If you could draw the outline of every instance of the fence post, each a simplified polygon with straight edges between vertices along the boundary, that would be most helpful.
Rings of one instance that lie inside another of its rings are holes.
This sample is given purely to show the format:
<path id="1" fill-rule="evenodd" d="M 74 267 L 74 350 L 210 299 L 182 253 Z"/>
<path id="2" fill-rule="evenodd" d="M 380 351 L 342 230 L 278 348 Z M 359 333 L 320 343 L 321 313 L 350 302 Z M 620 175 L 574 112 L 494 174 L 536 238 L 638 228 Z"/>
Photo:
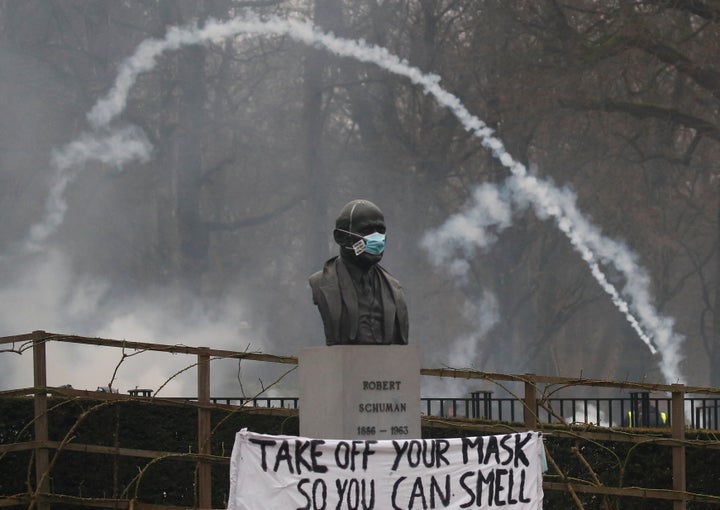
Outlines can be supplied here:
<path id="1" fill-rule="evenodd" d="M 674 391 L 672 393 L 671 418 L 672 436 L 674 440 L 685 441 L 685 436 L 684 395 L 685 397 L 684 385 L 680 384 L 673 384 Z M 686 491 L 686 458 L 685 445 L 672 446 L 673 484 L 673 490 L 678 491 Z M 673 501 L 673 510 L 686 510 L 686 502 L 684 498 Z"/>
<path id="2" fill-rule="evenodd" d="M 210 443 L 211 421 L 211 412 L 209 408 L 210 398 L 210 362 L 209 349 L 206 347 L 200 347 L 198 354 L 198 403 L 201 405 L 198 408 L 198 453 L 202 455 L 211 453 Z M 208 509 L 212 508 L 211 476 L 211 466 L 209 463 L 200 461 L 197 465 L 198 503 L 200 509 Z"/>
<path id="3" fill-rule="evenodd" d="M 524 374 L 524 423 L 528 429 L 533 429 L 537 428 L 537 393 L 534 378 L 534 374 Z"/>
<path id="4" fill-rule="evenodd" d="M 34 384 L 34 439 L 37 445 L 34 451 L 35 460 L 36 494 L 49 493 L 49 457 L 47 448 L 48 432 L 47 399 L 46 346 L 45 341 L 46 333 L 42 331 L 33 331 L 33 362 Z M 39 510 L 50 510 L 49 503 L 38 502 L 36 506 Z"/>
<path id="5" fill-rule="evenodd" d="M 488 420 L 492 420 L 492 391 L 485 391 L 483 396 L 484 408 L 484 419 Z"/>

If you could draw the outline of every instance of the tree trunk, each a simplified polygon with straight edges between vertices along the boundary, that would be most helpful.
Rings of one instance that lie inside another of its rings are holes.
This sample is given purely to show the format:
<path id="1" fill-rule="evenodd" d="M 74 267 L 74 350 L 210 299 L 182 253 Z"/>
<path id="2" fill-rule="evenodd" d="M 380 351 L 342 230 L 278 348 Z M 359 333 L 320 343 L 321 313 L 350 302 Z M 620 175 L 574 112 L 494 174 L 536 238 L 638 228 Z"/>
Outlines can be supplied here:
<path id="1" fill-rule="evenodd" d="M 720 249 L 717 249 L 715 256 L 716 263 L 715 286 L 715 294 L 713 314 L 713 321 L 708 355 L 710 380 L 710 385 L 716 388 L 720 388 L 720 370 L 717 368 L 720 367 Z M 718 200 L 717 222 L 716 226 L 718 238 L 717 242 L 720 243 L 720 200 Z"/>
<path id="2" fill-rule="evenodd" d="M 304 162 L 307 178 L 307 195 L 309 203 L 308 232 L 313 233 L 308 237 L 309 243 L 307 248 L 308 266 L 310 271 L 317 270 L 328 254 L 327 249 L 331 219 L 328 211 L 330 190 L 329 175 L 322 157 L 322 148 L 324 121 L 323 108 L 323 93 L 324 83 L 323 76 L 326 65 L 327 55 L 315 49 L 307 48 L 304 69 L 303 103 L 304 147 Z M 315 24 L 326 30 L 333 30 L 333 21 L 339 21 L 338 13 L 341 8 L 337 0 L 316 0 L 313 15 Z"/>
<path id="3" fill-rule="evenodd" d="M 163 90 L 167 90 L 165 101 L 165 117 L 163 123 L 162 138 L 165 190 L 160 199 L 159 227 L 160 233 L 159 251 L 163 261 L 165 277 L 168 281 L 183 283 L 199 291 L 202 275 L 207 270 L 209 242 L 208 230 L 202 221 L 200 214 L 200 199 L 202 167 L 202 136 L 204 121 L 205 86 L 204 77 L 205 49 L 201 46 L 192 46 L 181 49 L 170 57 L 170 64 L 164 78 Z M 175 2 L 163 2 L 160 6 L 161 19 L 165 27 L 183 23 L 183 16 Z"/>
<path id="4" fill-rule="evenodd" d="M 192 46 L 181 51 L 178 56 L 178 74 L 180 95 L 178 116 L 179 124 L 174 149 L 177 156 L 176 162 L 175 203 L 176 226 L 178 234 L 180 264 L 178 269 L 180 278 L 193 286 L 198 286 L 203 273 L 207 270 L 208 260 L 209 238 L 207 229 L 202 221 L 200 211 L 200 178 L 202 174 L 202 129 L 204 122 L 204 107 L 205 97 L 204 72 L 205 50 L 200 46 Z"/>

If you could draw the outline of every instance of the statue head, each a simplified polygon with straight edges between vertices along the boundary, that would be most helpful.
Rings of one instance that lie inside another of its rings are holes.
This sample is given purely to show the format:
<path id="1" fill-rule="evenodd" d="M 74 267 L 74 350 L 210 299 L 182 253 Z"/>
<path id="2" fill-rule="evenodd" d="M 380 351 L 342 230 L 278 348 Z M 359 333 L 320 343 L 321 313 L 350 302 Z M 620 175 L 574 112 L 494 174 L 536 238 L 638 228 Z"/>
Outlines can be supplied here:
<path id="1" fill-rule="evenodd" d="M 341 257 L 347 262 L 364 268 L 368 268 L 377 263 L 382 259 L 384 249 L 386 228 L 383 213 L 375 204 L 367 200 L 359 199 L 350 202 L 343 207 L 336 221 L 335 229 L 333 233 L 335 242 L 340 246 Z"/>

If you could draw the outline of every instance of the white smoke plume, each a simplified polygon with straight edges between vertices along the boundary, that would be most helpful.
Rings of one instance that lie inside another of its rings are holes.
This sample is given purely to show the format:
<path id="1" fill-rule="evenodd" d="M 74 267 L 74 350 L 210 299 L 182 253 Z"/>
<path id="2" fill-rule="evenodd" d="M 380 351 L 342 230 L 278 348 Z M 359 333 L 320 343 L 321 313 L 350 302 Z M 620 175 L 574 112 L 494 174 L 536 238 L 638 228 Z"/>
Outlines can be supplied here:
<path id="1" fill-rule="evenodd" d="M 454 340 L 449 347 L 447 361 L 448 367 L 463 369 L 484 370 L 484 364 L 478 355 L 482 350 L 482 342 L 486 339 L 487 335 L 498 322 L 500 317 L 498 302 L 494 294 L 488 290 L 484 290 L 482 295 L 477 299 L 465 301 L 463 316 L 467 321 L 470 331 Z M 423 394 L 430 396 L 455 395 L 467 394 L 477 389 L 474 385 L 478 382 L 460 379 L 442 378 L 423 378 Z M 493 352 L 490 348 L 483 352 Z"/>
<path id="2" fill-rule="evenodd" d="M 51 247 L 42 254 L 33 255 L 22 265 L 15 260 L 0 263 L 0 269 L 7 270 L 6 263 L 12 263 L 12 276 L 5 279 L 0 287 L 0 335 L 43 329 L 49 332 L 68 333 L 81 331 L 84 336 L 167 344 L 203 345 L 220 349 L 268 352 L 263 328 L 254 323 L 242 299 L 236 293 L 211 301 L 203 300 L 175 288 L 154 288 L 141 295 L 116 296 L 109 282 L 75 273 L 68 257 Z M 160 396 L 193 396 L 197 394 L 196 369 L 190 368 L 196 361 L 195 356 L 125 350 L 129 357 L 123 360 L 121 349 L 56 342 L 48 342 L 47 348 L 49 386 L 70 385 L 75 388 L 92 390 L 110 384 L 123 393 L 138 386 L 155 390 L 163 387 Z M 6 352 L 0 355 L 0 389 L 33 386 L 32 353 L 19 354 Z M 233 360 L 216 360 L 211 363 L 211 387 L 213 396 L 239 396 L 238 362 Z M 245 393 L 251 397 L 259 390 L 258 379 L 262 373 L 264 385 L 272 383 L 289 366 L 245 361 L 240 375 Z M 4 344 L 3 350 L 13 346 Z M 291 393 L 286 386 L 283 393 Z"/>
<path id="3" fill-rule="evenodd" d="M 484 249 L 496 238 L 486 233 L 490 228 L 500 232 L 512 222 L 506 215 L 496 216 L 493 197 L 502 196 L 517 211 L 531 206 L 541 219 L 554 218 L 558 227 L 564 233 L 589 267 L 592 275 L 653 354 L 661 352 L 660 368 L 668 382 L 682 381 L 683 377 L 679 370 L 681 337 L 673 332 L 673 319 L 659 315 L 654 308 L 650 292 L 650 278 L 637 261 L 637 256 L 623 243 L 606 237 L 579 212 L 576 203 L 576 195 L 567 188 L 558 188 L 548 181 L 524 174 L 512 176 L 506 180 L 503 187 L 495 192 L 487 191 L 494 185 L 482 184 L 483 194 L 475 193 L 470 207 L 451 217 L 443 224 L 427 233 L 422 243 L 427 249 L 432 245 L 431 260 L 439 267 L 447 267 L 447 271 L 455 276 L 462 276 L 469 266 L 468 260 L 472 258 L 478 249 Z M 626 279 L 621 293 L 608 280 L 600 264 L 614 266 Z M 468 235 L 458 231 L 458 225 L 475 224 Z M 487 207 L 479 204 L 477 200 L 488 200 Z M 632 302 L 632 309 L 623 296 L 628 296 Z M 480 230 L 483 235 L 478 235 L 474 230 Z"/>
<path id="4" fill-rule="evenodd" d="M 471 326 L 471 332 L 453 344 L 450 350 L 448 359 L 450 366 L 461 368 L 474 368 L 467 365 L 469 360 L 474 363 L 477 362 L 476 351 L 475 347 L 499 321 L 499 311 L 497 299 L 490 291 L 485 290 L 481 298 L 475 301 L 466 302 L 463 312 L 463 315 Z"/>
<path id="5" fill-rule="evenodd" d="M 56 231 L 63 222 L 67 208 L 65 193 L 67 188 L 77 177 L 82 166 L 94 161 L 119 168 L 130 161 L 137 160 L 144 162 L 150 159 L 151 145 L 142 131 L 135 126 L 126 126 L 106 133 L 83 133 L 79 137 L 62 148 L 54 151 L 51 157 L 51 164 L 53 175 L 49 196 L 46 202 L 44 219 L 32 226 L 24 244 L 25 250 L 32 253 L 42 251 L 48 238 Z"/>
<path id="6" fill-rule="evenodd" d="M 517 176 L 509 180 L 517 201 L 526 201 L 532 205 L 539 217 L 549 217 L 555 219 L 559 228 L 567 237 L 589 267 L 593 276 L 654 355 L 657 351 L 661 354 L 660 368 L 668 383 L 684 382 L 679 367 L 681 356 L 679 350 L 683 338 L 673 331 L 674 321 L 670 318 L 659 315 L 652 304 L 649 275 L 639 263 L 636 255 L 623 243 L 606 237 L 582 215 L 576 204 L 576 195 L 567 188 L 559 189 L 550 182 L 541 180 L 531 176 Z M 625 283 L 621 293 L 607 279 L 601 268 L 601 264 L 614 266 L 624 277 Z M 633 307 L 625 300 L 622 296 L 627 296 Z"/>
<path id="7" fill-rule="evenodd" d="M 433 265 L 445 267 L 449 273 L 463 281 L 469 269 L 468 260 L 474 257 L 477 250 L 486 248 L 494 243 L 499 232 L 512 224 L 512 210 L 508 194 L 496 186 L 489 184 L 482 184 L 474 190 L 470 206 L 465 209 L 463 213 L 452 216 L 440 228 L 430 231 L 423 237 L 421 244 L 426 250 Z"/>
<path id="8" fill-rule="evenodd" d="M 467 274 L 470 269 L 469 260 L 473 259 L 478 251 L 486 250 L 496 241 L 499 233 L 512 224 L 512 208 L 511 197 L 505 189 L 491 184 L 482 184 L 475 189 L 469 205 L 465 207 L 462 213 L 451 216 L 441 227 L 427 232 L 420 242 L 435 267 L 441 267 L 455 279 L 458 285 L 463 286 L 467 283 Z M 467 300 L 462 313 L 472 331 L 452 340 L 448 349 L 447 363 L 450 367 L 480 369 L 475 366 L 483 352 L 490 352 L 489 348 L 484 350 L 481 345 L 486 336 L 498 322 L 499 316 L 497 299 L 489 290 L 485 289 L 481 298 L 475 301 Z M 460 381 L 447 379 L 426 389 L 437 394 L 466 394 L 468 390 Z"/>
<path id="9" fill-rule="evenodd" d="M 153 68 L 159 55 L 186 45 L 201 44 L 243 34 L 284 35 L 308 45 L 326 49 L 336 55 L 374 64 L 394 74 L 405 77 L 435 98 L 438 103 L 450 110 L 467 130 L 479 138 L 481 142 L 512 174 L 508 187 L 513 190 L 516 203 L 525 200 L 533 206 L 539 217 L 552 219 L 591 268 L 593 275 L 637 332 L 643 342 L 653 351 L 657 348 L 662 355 L 661 368 L 668 382 L 683 381 L 679 369 L 679 348 L 682 338 L 673 332 L 673 320 L 659 315 L 652 305 L 647 276 L 637 262 L 635 256 L 621 244 L 605 237 L 577 210 L 574 194 L 566 189 L 560 189 L 548 181 L 528 175 L 526 167 L 507 152 L 503 144 L 483 121 L 470 113 L 457 97 L 440 87 L 440 76 L 425 73 L 381 47 L 368 45 L 361 41 L 352 41 L 317 31 L 312 25 L 298 21 L 270 18 L 263 20 L 252 16 L 221 22 L 209 19 L 202 27 L 192 26 L 170 29 L 164 39 L 151 39 L 142 43 L 134 54 L 121 64 L 118 77 L 111 91 L 94 106 L 87 116 L 91 126 L 97 130 L 105 127 L 124 110 L 129 92 L 139 74 Z M 614 265 L 627 279 L 622 293 L 607 281 L 600 267 L 601 263 Z M 60 172 L 57 195 L 62 196 L 70 172 Z M 57 208 L 58 218 L 48 224 L 52 226 L 62 221 L 63 203 L 61 198 L 55 200 L 62 206 Z M 632 309 L 622 295 L 628 296 L 632 303 Z M 40 230 L 40 240 L 49 235 Z M 450 220 L 458 223 L 465 220 Z"/>
<path id="10" fill-rule="evenodd" d="M 565 418 L 565 422 L 569 424 L 590 424 L 604 427 L 617 426 L 617 423 L 610 423 L 607 417 L 607 413 L 603 410 L 599 409 L 593 404 L 586 401 L 585 405 L 582 409 L 578 407 L 574 412 L 573 416 Z"/>

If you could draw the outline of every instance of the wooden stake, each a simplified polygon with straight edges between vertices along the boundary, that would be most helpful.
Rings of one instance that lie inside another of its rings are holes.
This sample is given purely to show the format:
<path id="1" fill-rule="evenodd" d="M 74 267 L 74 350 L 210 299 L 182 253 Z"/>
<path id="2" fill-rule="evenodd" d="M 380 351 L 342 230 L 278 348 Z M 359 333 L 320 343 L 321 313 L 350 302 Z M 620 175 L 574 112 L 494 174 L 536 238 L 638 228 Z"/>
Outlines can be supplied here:
<path id="1" fill-rule="evenodd" d="M 198 453 L 202 455 L 211 453 L 210 445 L 211 427 L 211 412 L 209 407 L 210 399 L 210 356 L 208 348 L 202 347 L 198 353 L 198 402 L 201 406 L 198 409 Z M 211 478 L 211 464 L 202 461 L 197 463 L 198 491 L 198 503 L 200 509 L 212 509 Z"/>
<path id="2" fill-rule="evenodd" d="M 34 431 L 35 441 L 40 445 L 44 445 L 48 440 L 47 392 L 46 354 L 45 341 L 46 332 L 36 330 L 33 334 L 33 360 L 34 382 Z M 49 475 L 45 473 L 49 470 L 49 457 L 47 448 L 37 447 L 35 451 L 35 468 L 36 480 L 41 482 L 36 488 L 36 496 L 49 493 Z M 36 507 L 40 510 L 50 510 L 49 503 L 38 502 Z"/>
<path id="3" fill-rule="evenodd" d="M 685 427 L 684 404 L 685 387 L 681 384 L 673 384 L 675 391 L 672 392 L 671 416 L 672 438 L 683 442 L 685 438 Z M 684 444 L 672 447 L 673 485 L 673 490 L 686 492 L 686 454 Z M 686 510 L 686 502 L 683 497 L 682 499 L 673 501 L 673 510 Z"/>

